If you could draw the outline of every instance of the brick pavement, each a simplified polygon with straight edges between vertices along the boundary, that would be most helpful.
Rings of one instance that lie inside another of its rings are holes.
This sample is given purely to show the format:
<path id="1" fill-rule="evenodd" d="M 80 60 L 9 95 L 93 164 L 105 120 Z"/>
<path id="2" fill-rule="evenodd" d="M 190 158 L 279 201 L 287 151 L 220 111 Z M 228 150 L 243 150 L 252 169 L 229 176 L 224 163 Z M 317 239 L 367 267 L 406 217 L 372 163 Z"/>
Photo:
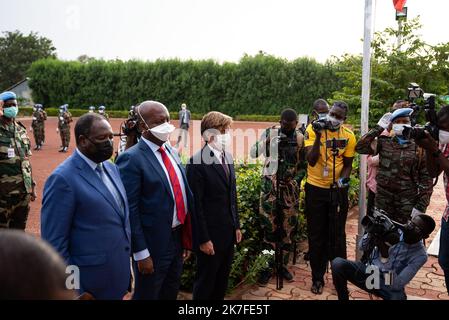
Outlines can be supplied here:
<path id="1" fill-rule="evenodd" d="M 296 265 L 290 267 L 290 270 L 294 276 L 294 282 L 290 283 L 284 282 L 284 288 L 279 291 L 276 290 L 275 279 L 271 279 L 270 283 L 265 287 L 259 287 L 258 285 L 248 286 L 238 291 L 230 298 L 248 300 L 336 300 L 337 298 L 335 289 L 333 288 L 332 279 L 330 272 L 325 274 L 325 287 L 322 295 L 315 295 L 309 291 L 312 284 L 310 265 L 301 257 Z M 436 257 L 429 256 L 429 259 L 406 288 L 408 299 L 413 300 L 429 299 L 434 300 L 449 300 L 444 280 L 443 273 Z M 446 204 L 446 200 L 443 187 L 442 178 L 440 178 L 438 183 L 434 190 L 430 205 L 427 211 L 436 221 L 437 225 L 435 230 L 427 241 L 426 246 L 428 247 L 440 227 L 440 221 L 442 212 Z M 357 232 L 358 214 L 358 208 L 354 208 L 350 211 L 346 229 L 347 235 L 348 259 L 354 259 L 355 253 L 355 240 Z M 370 299 L 369 295 L 351 284 L 349 286 L 351 300 L 365 300 Z M 307 251 L 307 240 L 299 245 L 302 252 Z M 376 301 L 376 297 L 370 297 Z"/>

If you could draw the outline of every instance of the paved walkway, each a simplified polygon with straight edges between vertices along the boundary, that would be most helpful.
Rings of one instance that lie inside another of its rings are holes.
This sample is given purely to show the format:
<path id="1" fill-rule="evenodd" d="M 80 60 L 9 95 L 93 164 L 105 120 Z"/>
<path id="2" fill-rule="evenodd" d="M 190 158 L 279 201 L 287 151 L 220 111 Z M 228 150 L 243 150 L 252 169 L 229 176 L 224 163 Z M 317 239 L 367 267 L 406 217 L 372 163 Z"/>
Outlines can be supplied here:
<path id="1" fill-rule="evenodd" d="M 270 283 L 265 287 L 260 287 L 256 285 L 243 288 L 234 294 L 232 298 L 236 299 L 251 300 L 336 300 L 337 298 L 335 289 L 333 288 L 332 279 L 330 272 L 325 275 L 325 285 L 323 295 L 315 295 L 310 292 L 310 288 L 312 284 L 310 265 L 301 257 L 298 263 L 289 269 L 294 275 L 294 282 L 290 283 L 284 282 L 284 288 L 279 291 L 276 290 L 275 279 L 271 279 Z M 445 286 L 443 272 L 440 267 L 436 257 L 430 256 L 428 261 L 417 274 L 407 287 L 406 292 L 410 300 L 432 299 L 433 300 L 449 300 L 449 297 Z M 442 178 L 440 178 L 438 183 L 434 190 L 430 205 L 427 211 L 436 221 L 437 227 L 430 237 L 426 242 L 426 246 L 428 247 L 439 229 L 441 216 L 446 204 L 446 200 L 443 187 Z M 354 259 L 355 253 L 355 238 L 357 233 L 358 213 L 358 209 L 354 208 L 349 214 L 346 230 L 347 234 L 347 242 L 349 259 Z M 351 299 L 358 300 L 363 300 L 370 299 L 369 295 L 352 285 L 349 285 L 350 295 Z M 302 252 L 307 251 L 307 242 L 303 242 L 300 247 Z"/>

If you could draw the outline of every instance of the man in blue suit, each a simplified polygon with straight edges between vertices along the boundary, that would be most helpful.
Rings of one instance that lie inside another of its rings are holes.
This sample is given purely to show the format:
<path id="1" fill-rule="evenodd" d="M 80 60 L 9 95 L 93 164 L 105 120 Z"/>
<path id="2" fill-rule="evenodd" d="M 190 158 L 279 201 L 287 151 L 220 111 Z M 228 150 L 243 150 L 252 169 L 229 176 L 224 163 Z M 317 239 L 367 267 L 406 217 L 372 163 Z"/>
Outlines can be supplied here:
<path id="1" fill-rule="evenodd" d="M 75 265 L 79 267 L 80 275 L 80 293 L 99 299 L 122 299 L 128 290 L 130 282 L 130 230 L 128 206 L 125 190 L 120 178 L 119 172 L 115 165 L 108 161 L 113 152 L 113 134 L 110 124 L 99 114 L 85 114 L 78 119 L 75 128 L 77 150 L 52 173 L 45 184 L 41 217 L 41 234 L 62 256 L 68 265 Z"/>
<path id="2" fill-rule="evenodd" d="M 143 299 L 156 300 L 176 300 L 179 289 L 182 269 L 183 259 L 187 257 L 186 249 L 192 249 L 192 237 L 191 226 L 194 222 L 193 197 L 186 178 L 185 171 L 176 152 L 166 143 L 174 127 L 169 123 L 170 119 L 168 110 L 163 104 L 153 101 L 147 101 L 140 104 L 136 111 L 139 118 L 138 128 L 142 135 L 138 143 L 119 156 L 117 162 L 127 194 L 130 208 L 130 216 L 132 236 L 132 248 L 134 260 L 135 290 L 133 298 L 137 300 Z"/>

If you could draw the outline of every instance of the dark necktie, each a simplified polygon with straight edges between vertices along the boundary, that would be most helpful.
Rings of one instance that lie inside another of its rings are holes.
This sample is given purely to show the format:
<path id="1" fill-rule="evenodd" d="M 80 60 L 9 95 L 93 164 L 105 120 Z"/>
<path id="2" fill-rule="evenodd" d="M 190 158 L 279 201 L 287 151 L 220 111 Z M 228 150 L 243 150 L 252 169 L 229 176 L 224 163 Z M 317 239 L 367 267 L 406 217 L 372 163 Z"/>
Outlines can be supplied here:
<path id="1" fill-rule="evenodd" d="M 227 179 L 229 180 L 230 173 L 229 170 L 228 164 L 226 162 L 225 152 L 222 152 L 221 155 L 221 163 L 226 175 Z"/>

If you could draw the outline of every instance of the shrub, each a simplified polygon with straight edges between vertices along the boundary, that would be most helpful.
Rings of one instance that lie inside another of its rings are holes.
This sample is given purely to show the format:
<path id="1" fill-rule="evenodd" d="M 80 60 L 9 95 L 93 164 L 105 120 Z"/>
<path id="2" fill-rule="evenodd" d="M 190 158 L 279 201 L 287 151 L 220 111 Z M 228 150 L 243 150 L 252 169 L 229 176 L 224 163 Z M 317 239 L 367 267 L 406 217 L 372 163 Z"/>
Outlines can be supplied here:
<path id="1" fill-rule="evenodd" d="M 67 103 L 74 108 L 86 109 L 91 105 L 104 105 L 110 110 L 128 110 L 130 106 L 148 99 L 161 101 L 173 112 L 178 111 L 181 103 L 185 102 L 193 113 L 204 114 L 212 110 L 223 112 L 233 116 L 247 114 L 278 115 L 287 106 L 294 108 L 299 112 L 308 113 L 315 98 L 327 98 L 341 86 L 329 64 L 321 64 L 310 58 L 301 58 L 291 61 L 260 53 L 255 56 L 246 55 L 237 63 L 226 63 L 220 64 L 211 60 L 196 61 L 162 60 L 151 62 L 133 61 L 123 62 L 119 60 L 111 61 L 94 60 L 86 62 L 74 61 L 61 61 L 53 59 L 41 60 L 33 63 L 26 75 L 31 78 L 29 85 L 33 92 L 33 100 L 51 108 Z"/>

